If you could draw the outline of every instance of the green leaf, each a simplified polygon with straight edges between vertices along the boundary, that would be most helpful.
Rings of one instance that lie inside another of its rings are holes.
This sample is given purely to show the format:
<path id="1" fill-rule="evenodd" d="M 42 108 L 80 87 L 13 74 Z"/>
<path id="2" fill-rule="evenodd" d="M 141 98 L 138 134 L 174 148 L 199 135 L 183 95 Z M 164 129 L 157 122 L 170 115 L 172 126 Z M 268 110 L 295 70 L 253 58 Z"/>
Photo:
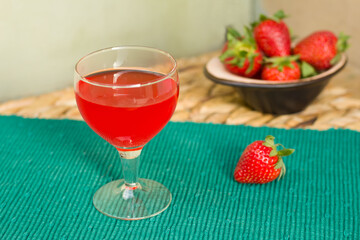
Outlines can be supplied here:
<path id="1" fill-rule="evenodd" d="M 254 30 L 254 29 L 259 23 L 259 21 L 254 21 L 256 22 L 252 22 L 250 25 L 252 30 Z"/>
<path id="2" fill-rule="evenodd" d="M 289 61 L 289 62 L 296 61 L 299 59 L 300 59 L 300 55 L 293 55 L 287 58 Z"/>
<path id="3" fill-rule="evenodd" d="M 264 61 L 266 63 L 270 63 L 270 67 L 275 67 L 280 71 L 282 72 L 284 67 L 287 67 L 294 68 L 294 65 L 291 63 L 295 61 L 300 57 L 297 55 L 293 55 L 291 56 L 277 57 L 265 58 Z"/>
<path id="4" fill-rule="evenodd" d="M 268 19 L 270 19 L 265 15 L 261 14 L 259 18 L 261 23 L 263 21 L 264 21 Z"/>
<path id="5" fill-rule="evenodd" d="M 346 51 L 349 47 L 348 40 L 350 37 L 350 36 L 343 34 L 345 33 L 340 33 L 338 37 L 337 46 L 337 50 L 338 52 L 342 52 Z"/>
<path id="6" fill-rule="evenodd" d="M 275 20 L 279 21 L 287 17 L 288 17 L 284 12 L 283 10 L 280 10 L 276 12 L 273 16 L 274 16 Z"/>
<path id="7" fill-rule="evenodd" d="M 244 65 L 246 60 L 246 58 L 240 58 L 238 63 L 237 66 L 241 68 L 245 66 Z"/>
<path id="8" fill-rule="evenodd" d="M 255 49 L 256 49 L 256 44 L 253 34 L 252 30 L 249 27 L 245 26 L 244 27 L 244 36 L 242 40 L 243 43 L 251 46 Z"/>
<path id="9" fill-rule="evenodd" d="M 270 152 L 269 156 L 271 157 L 275 157 L 274 156 L 278 155 L 278 153 L 276 149 L 274 149 Z"/>
<path id="10" fill-rule="evenodd" d="M 300 69 L 301 67 L 301 73 L 303 78 L 306 78 L 312 76 L 317 75 L 317 73 L 314 67 L 311 66 L 311 65 L 304 61 L 302 61 L 301 64 Z"/>
<path id="11" fill-rule="evenodd" d="M 281 169 L 278 179 L 279 180 L 284 176 L 286 172 L 286 168 L 281 157 L 279 157 L 279 159 L 277 163 L 274 168 L 277 169 L 281 168 Z"/>
<path id="12" fill-rule="evenodd" d="M 227 64 L 232 64 L 233 65 L 237 63 L 239 61 L 235 58 L 230 59 L 232 60 L 226 60 L 226 58 L 224 62 Z"/>
<path id="13" fill-rule="evenodd" d="M 238 56 L 242 58 L 243 58 L 247 57 L 248 53 L 248 52 L 244 50 L 240 50 L 238 53 Z"/>
<path id="14" fill-rule="evenodd" d="M 337 54 L 336 54 L 334 58 L 331 59 L 330 64 L 333 65 L 337 63 L 340 59 L 341 58 L 341 54 L 339 53 Z"/>
<path id="15" fill-rule="evenodd" d="M 226 35 L 226 40 L 228 41 L 232 41 L 234 39 L 233 35 L 227 32 Z"/>
<path id="16" fill-rule="evenodd" d="M 285 14 L 283 10 L 280 10 L 276 12 L 273 16 L 274 17 L 269 17 L 263 14 L 262 13 L 259 17 L 259 21 L 257 22 L 255 22 L 251 24 L 252 28 L 254 28 L 260 23 L 258 22 L 262 22 L 268 20 L 273 20 L 277 22 L 279 22 L 283 19 L 289 16 Z"/>
<path id="17" fill-rule="evenodd" d="M 278 161 L 274 166 L 275 169 L 283 168 L 285 166 L 283 161 L 281 157 L 279 157 Z"/>
<path id="18" fill-rule="evenodd" d="M 295 150 L 293 149 L 283 149 L 279 151 L 278 152 L 278 156 L 288 156 L 292 154 Z"/>
<path id="19" fill-rule="evenodd" d="M 248 37 L 246 38 L 251 38 L 252 37 L 252 33 L 249 27 L 245 26 L 244 27 L 244 34 L 245 38 Z"/>
<path id="20" fill-rule="evenodd" d="M 250 58 L 249 59 L 249 63 L 250 63 L 248 68 L 247 69 L 245 73 L 248 74 L 253 70 L 254 66 L 254 62 L 255 62 L 253 57 L 252 57 Z"/>
<path id="21" fill-rule="evenodd" d="M 219 56 L 220 61 L 224 62 L 227 58 L 231 57 L 235 57 L 236 55 L 236 51 L 232 49 L 227 49 L 223 54 Z"/>
<path id="22" fill-rule="evenodd" d="M 241 38 L 241 36 L 239 32 L 234 28 L 230 26 L 229 26 L 226 28 L 227 32 L 227 40 L 237 39 Z"/>

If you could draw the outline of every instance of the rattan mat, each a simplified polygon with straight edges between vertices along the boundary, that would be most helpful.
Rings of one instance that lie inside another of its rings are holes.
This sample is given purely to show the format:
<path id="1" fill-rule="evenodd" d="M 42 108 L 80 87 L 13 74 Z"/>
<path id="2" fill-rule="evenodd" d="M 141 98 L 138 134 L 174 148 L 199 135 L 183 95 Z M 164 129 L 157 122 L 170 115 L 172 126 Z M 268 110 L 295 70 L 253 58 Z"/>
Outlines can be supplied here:
<path id="1" fill-rule="evenodd" d="M 175 112 L 171 121 L 184 121 L 216 123 L 237 125 L 241 124 L 255 126 L 266 126 L 284 128 L 303 128 L 323 130 L 331 128 L 346 128 L 360 131 L 360 99 L 352 96 L 351 91 L 347 88 L 337 84 L 329 84 L 320 95 L 310 106 L 300 113 L 279 116 L 257 112 L 245 106 L 241 98 L 232 87 L 216 84 L 207 79 L 203 73 L 203 66 L 209 59 L 219 53 L 215 52 L 195 57 L 179 59 L 178 61 L 180 80 L 180 92 L 179 101 Z M 9 101 L 0 104 L 0 114 L 5 115 L 17 115 L 30 118 L 71 119 L 82 120 L 80 113 L 77 109 L 74 97 L 73 89 L 70 87 L 60 91 L 52 92 L 47 94 Z"/>

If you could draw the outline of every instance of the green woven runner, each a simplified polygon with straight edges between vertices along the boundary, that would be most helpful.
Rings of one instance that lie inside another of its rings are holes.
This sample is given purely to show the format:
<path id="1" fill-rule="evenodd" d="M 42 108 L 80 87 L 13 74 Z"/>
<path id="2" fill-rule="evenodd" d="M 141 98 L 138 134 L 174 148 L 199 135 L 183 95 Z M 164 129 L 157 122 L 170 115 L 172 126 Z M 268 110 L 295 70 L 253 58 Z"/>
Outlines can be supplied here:
<path id="1" fill-rule="evenodd" d="M 92 197 L 96 190 L 107 182 L 121 177 L 121 167 L 116 150 L 90 130 L 84 122 L 65 120 L 50 120 L 24 119 L 17 117 L 0 117 L 0 239 L 189 239 L 360 239 L 360 133 L 348 130 L 310 131 L 188 123 L 169 123 L 166 128 L 144 148 L 141 166 L 141 177 L 157 180 L 169 188 L 173 195 L 171 206 L 163 213 L 153 218 L 140 221 L 122 221 L 105 217 L 92 206 Z M 284 179 L 263 185 L 243 185 L 234 181 L 232 177 L 234 168 L 244 148 L 253 140 L 262 139 L 268 134 L 272 134 L 287 147 L 295 148 L 296 152 L 286 159 L 287 173 Z"/>

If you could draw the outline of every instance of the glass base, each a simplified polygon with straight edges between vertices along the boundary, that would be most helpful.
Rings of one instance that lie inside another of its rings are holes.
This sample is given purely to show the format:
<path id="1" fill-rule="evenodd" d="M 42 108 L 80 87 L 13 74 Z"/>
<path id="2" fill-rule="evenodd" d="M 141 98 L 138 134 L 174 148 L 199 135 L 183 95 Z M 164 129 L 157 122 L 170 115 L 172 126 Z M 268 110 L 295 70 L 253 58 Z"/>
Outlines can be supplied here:
<path id="1" fill-rule="evenodd" d="M 100 188 L 95 194 L 93 198 L 93 203 L 96 209 L 105 215 L 113 218 L 125 220 L 139 220 L 152 217 L 161 213 L 169 206 L 172 199 L 172 195 L 166 187 L 159 183 L 148 179 L 139 179 L 139 183 L 135 186 L 126 186 L 123 178 L 109 183 Z"/>

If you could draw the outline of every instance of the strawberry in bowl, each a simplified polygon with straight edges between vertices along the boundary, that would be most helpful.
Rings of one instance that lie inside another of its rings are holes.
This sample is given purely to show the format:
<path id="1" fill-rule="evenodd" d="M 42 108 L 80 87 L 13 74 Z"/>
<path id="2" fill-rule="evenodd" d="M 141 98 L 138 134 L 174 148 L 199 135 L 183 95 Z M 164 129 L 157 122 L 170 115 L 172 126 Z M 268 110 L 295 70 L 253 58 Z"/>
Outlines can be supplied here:
<path id="1" fill-rule="evenodd" d="M 228 28 L 227 33 L 227 40 L 225 44 L 223 49 L 222 54 L 219 58 L 224 64 L 225 68 L 230 72 L 244 77 L 252 77 L 260 71 L 262 63 L 262 56 L 255 42 L 249 29 L 245 27 L 245 33 L 242 37 L 236 30 L 232 28 Z"/>
<path id="2" fill-rule="evenodd" d="M 253 27 L 254 37 L 258 45 L 265 55 L 269 57 L 280 56 L 287 56 L 291 54 L 291 42 L 290 33 L 287 26 L 283 20 L 286 16 L 284 12 L 280 10 L 271 18 L 264 15 L 260 15 L 259 21 L 252 24 Z"/>
<path id="3" fill-rule="evenodd" d="M 296 45 L 294 49 L 294 53 L 299 55 L 301 60 L 306 62 L 314 67 L 316 70 L 321 71 L 328 69 L 340 60 L 342 53 L 349 47 L 347 41 L 350 37 L 341 33 L 338 37 L 330 31 L 317 31 L 308 36 L 302 40 Z"/>
<path id="4" fill-rule="evenodd" d="M 297 62 L 295 61 L 299 58 L 298 57 L 297 55 L 293 56 L 279 57 L 274 57 L 265 59 L 266 64 L 265 65 L 262 70 L 261 78 L 264 80 L 281 81 L 295 80 L 300 79 L 301 75 L 301 71 L 299 66 Z"/>
<path id="5" fill-rule="evenodd" d="M 330 31 L 319 31 L 312 34 L 297 43 L 293 50 L 289 28 L 284 20 L 286 14 L 282 11 L 278 11 L 273 17 L 267 17 L 262 14 L 256 23 L 252 24 L 252 28 L 246 27 L 243 36 L 233 29 L 227 32 L 227 37 L 225 46 L 220 57 L 215 57 L 206 64 L 204 72 L 209 79 L 217 83 L 234 86 L 248 106 L 258 111 L 275 114 L 288 114 L 302 111 L 317 97 L 332 77 L 342 70 L 348 61 L 344 52 L 348 47 L 347 41 L 349 37 L 341 33 L 338 37 Z"/>

